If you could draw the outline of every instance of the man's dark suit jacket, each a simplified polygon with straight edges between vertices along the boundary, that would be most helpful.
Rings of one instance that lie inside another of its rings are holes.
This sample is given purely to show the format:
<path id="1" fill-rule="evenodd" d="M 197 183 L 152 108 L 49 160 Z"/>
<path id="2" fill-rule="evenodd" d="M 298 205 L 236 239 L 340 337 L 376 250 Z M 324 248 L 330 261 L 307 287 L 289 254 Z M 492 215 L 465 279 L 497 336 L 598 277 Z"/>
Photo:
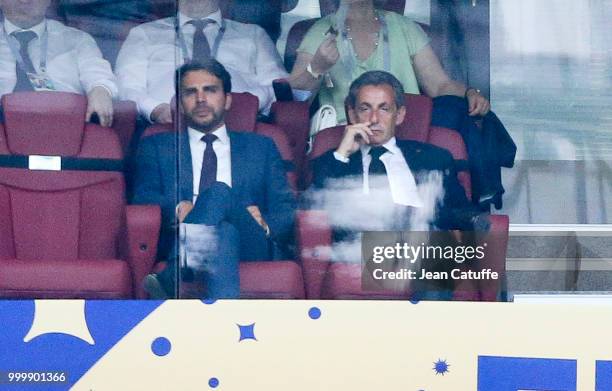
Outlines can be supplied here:
<path id="1" fill-rule="evenodd" d="M 453 158 L 449 152 L 441 148 L 428 144 L 407 140 L 397 140 L 396 144 L 402 152 L 407 163 L 414 176 L 417 185 L 422 181 L 423 175 L 431 171 L 440 171 L 443 176 L 444 195 L 442 204 L 438 206 L 433 224 L 437 228 L 446 230 L 451 229 L 472 230 L 473 226 L 470 219 L 479 213 L 468 200 L 463 188 L 458 182 Z M 350 155 L 348 163 L 343 163 L 334 157 L 334 150 L 331 150 L 312 161 L 313 173 L 313 187 L 318 188 L 324 188 L 328 180 L 353 176 L 361 178 L 363 174 L 362 154 L 360 150 Z"/>
<path id="2" fill-rule="evenodd" d="M 293 232 L 295 200 L 287 182 L 285 169 L 278 150 L 271 139 L 251 133 L 227 131 L 230 141 L 232 192 L 244 206 L 257 205 L 269 227 L 271 238 L 281 243 L 286 242 Z M 158 254 L 162 257 L 168 256 L 176 234 L 175 208 L 180 201 L 192 201 L 194 193 L 193 182 L 192 161 L 187 131 L 162 133 L 147 137 L 141 141 L 136 159 L 135 187 L 133 204 L 154 204 L 162 206 L 162 229 Z"/>

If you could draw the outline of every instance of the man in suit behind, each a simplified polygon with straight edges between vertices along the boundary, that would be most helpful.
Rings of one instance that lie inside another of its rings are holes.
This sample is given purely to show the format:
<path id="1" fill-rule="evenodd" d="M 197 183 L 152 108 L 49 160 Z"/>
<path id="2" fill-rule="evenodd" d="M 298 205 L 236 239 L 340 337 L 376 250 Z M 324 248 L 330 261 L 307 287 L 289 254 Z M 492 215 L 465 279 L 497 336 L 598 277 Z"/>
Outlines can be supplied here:
<path id="1" fill-rule="evenodd" d="M 160 238 L 160 256 L 170 260 L 168 268 L 158 275 L 149 275 L 145 280 L 145 289 L 154 297 L 161 297 L 173 291 L 174 274 L 176 270 L 177 234 L 177 223 L 201 224 L 214 227 L 218 241 L 216 254 L 209 259 L 205 281 L 208 298 L 235 298 L 239 296 L 239 273 L 238 260 L 268 260 L 273 257 L 272 250 L 275 244 L 287 242 L 292 233 L 295 205 L 295 201 L 288 185 L 281 157 L 271 139 L 250 133 L 240 133 L 226 129 L 223 117 L 231 105 L 231 77 L 219 62 L 212 59 L 199 63 L 188 63 L 179 68 L 176 74 L 181 114 L 186 129 L 177 133 L 164 133 L 148 137 L 142 141 L 136 161 L 135 204 L 160 204 L 162 211 L 162 232 Z"/>
<path id="2" fill-rule="evenodd" d="M 448 151 L 432 145 L 408 140 L 396 140 L 395 133 L 396 126 L 403 122 L 406 112 L 404 105 L 404 90 L 399 80 L 389 73 L 381 71 L 371 71 L 363 74 L 352 83 L 346 101 L 350 123 L 346 126 L 342 140 L 337 149 L 329 151 L 313 161 L 313 185 L 315 189 L 328 188 L 335 179 L 357 178 L 365 194 L 372 194 L 376 190 L 387 197 L 381 199 L 395 206 L 401 211 L 410 213 L 433 202 L 422 198 L 417 188 L 427 177 L 426 173 L 437 172 L 441 174 L 443 194 L 439 203 L 435 205 L 430 227 L 449 230 L 456 229 L 467 230 L 488 228 L 488 221 L 467 200 L 464 190 L 458 182 L 453 158 Z M 385 229 L 407 229 L 409 220 L 404 218 Z"/>

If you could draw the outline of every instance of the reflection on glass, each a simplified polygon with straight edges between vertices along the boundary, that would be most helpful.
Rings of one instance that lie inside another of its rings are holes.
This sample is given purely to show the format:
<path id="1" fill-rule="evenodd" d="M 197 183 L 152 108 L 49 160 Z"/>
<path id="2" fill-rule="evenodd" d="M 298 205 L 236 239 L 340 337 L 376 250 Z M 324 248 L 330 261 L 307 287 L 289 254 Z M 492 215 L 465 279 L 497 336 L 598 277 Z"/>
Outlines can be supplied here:
<path id="1" fill-rule="evenodd" d="M 513 223 L 561 223 L 566 224 L 609 223 L 612 210 L 612 66 L 612 47 L 609 37 L 612 8 L 610 0 L 578 1 L 549 0 L 536 2 L 527 0 L 497 0 L 491 2 L 491 92 L 493 108 L 502 119 L 518 146 L 517 163 L 514 169 L 504 171 L 504 186 L 506 190 L 504 212 L 510 215 Z"/>
<path id="2" fill-rule="evenodd" d="M 518 160 L 584 160 L 607 159 L 612 157 L 612 90 L 611 44 L 609 39 L 611 10 L 610 1 L 560 1 L 499 0 L 491 2 L 491 67 L 492 99 L 497 113 L 503 118 L 519 145 Z"/>
<path id="3" fill-rule="evenodd" d="M 606 293 L 612 291 L 612 243 L 610 239 L 612 232 L 609 226 L 592 226 L 575 229 L 565 226 L 514 226 L 510 236 L 506 263 L 508 295 L 543 293 Z"/>

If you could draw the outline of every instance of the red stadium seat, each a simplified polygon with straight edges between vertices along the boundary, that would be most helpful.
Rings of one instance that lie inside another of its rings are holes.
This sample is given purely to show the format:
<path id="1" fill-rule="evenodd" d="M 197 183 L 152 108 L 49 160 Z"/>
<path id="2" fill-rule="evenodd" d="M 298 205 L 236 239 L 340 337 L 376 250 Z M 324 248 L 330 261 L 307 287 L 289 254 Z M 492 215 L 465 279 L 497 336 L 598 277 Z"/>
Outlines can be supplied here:
<path id="1" fill-rule="evenodd" d="M 124 155 L 127 156 L 132 138 L 134 134 L 136 126 L 137 111 L 136 104 L 131 101 L 113 101 L 113 121 L 112 128 L 117 132 Z"/>
<path id="2" fill-rule="evenodd" d="M 273 299 L 305 299 L 304 284 L 302 269 L 298 263 L 294 261 L 271 261 L 267 262 L 242 262 L 240 265 L 240 298 L 256 299 L 260 298 Z"/>
<path id="3" fill-rule="evenodd" d="M 228 113 L 226 113 L 225 121 L 228 128 L 241 131 L 254 131 L 256 127 L 258 108 L 259 102 L 256 96 L 246 92 L 238 93 L 233 91 L 232 96 L 232 105 Z"/>
<path id="4" fill-rule="evenodd" d="M 124 178 L 121 171 L 123 155 L 119 139 L 113 130 L 84 122 L 87 98 L 77 94 L 53 92 L 24 92 L 4 95 L 2 99 L 6 121 L 0 127 L 0 217 L 0 297 L 59 298 L 124 298 L 143 297 L 139 282 L 152 268 L 156 252 L 160 219 L 159 206 L 126 206 Z M 61 157 L 61 167 L 38 169 L 27 165 L 33 163 L 35 155 Z"/>
<path id="5" fill-rule="evenodd" d="M 332 244 L 332 236 L 325 212 L 314 210 L 299 212 L 297 220 L 297 239 L 299 252 L 303 266 L 307 297 L 312 299 L 325 298 L 344 299 L 351 298 L 406 299 L 411 293 L 407 291 L 393 292 L 374 292 L 361 290 L 361 263 L 337 262 L 331 264 L 329 254 L 324 250 Z M 456 132 L 449 129 L 429 126 L 431 115 L 431 101 L 428 97 L 406 94 L 407 112 L 406 119 L 397 129 L 396 135 L 398 139 L 409 139 L 429 143 L 449 150 L 456 161 L 467 161 L 467 152 L 461 136 Z M 503 277 L 505 273 L 505 258 L 508 236 L 508 216 L 491 216 L 491 230 L 484 240 L 488 244 L 487 257 L 473 266 L 486 265 Z M 501 279 L 480 283 L 477 287 L 472 281 L 463 281 L 455 289 L 455 299 L 495 301 L 501 289 Z M 323 130 L 316 137 L 308 160 L 313 160 L 340 144 L 343 132 L 343 126 Z M 457 178 L 470 198 L 471 194 L 470 176 L 468 171 L 460 171 Z M 308 166 L 306 170 L 308 184 L 312 176 Z"/>
<path id="6" fill-rule="evenodd" d="M 300 265 L 294 261 L 290 260 L 276 260 L 256 262 L 258 261 L 241 262 L 239 271 L 240 277 L 240 298 L 247 299 L 305 299 L 304 282 Z M 204 297 L 206 293 L 204 285 L 197 282 L 180 282 L 180 298 L 189 298 Z M 154 272 L 160 273 L 166 266 L 166 262 L 161 262 L 156 265 Z M 194 281 L 199 281 L 199 272 L 195 270 L 194 277 Z"/>
<path id="7" fill-rule="evenodd" d="M 257 123 L 256 129 L 256 133 L 271 138 L 274 142 L 279 151 L 287 172 L 287 179 L 293 191 L 297 196 L 298 184 L 298 174 L 296 171 L 296 165 L 292 148 L 287 135 L 279 126 L 271 124 L 261 123 Z"/>
<path id="8" fill-rule="evenodd" d="M 306 157 L 307 145 L 309 137 L 309 125 L 310 121 L 309 114 L 309 106 L 307 102 L 287 102 L 277 101 L 272 104 L 271 115 L 275 124 L 282 128 L 286 134 L 292 150 L 293 158 L 295 165 L 295 171 L 298 177 L 297 185 L 300 190 L 305 188 L 304 184 L 300 179 L 303 178 L 304 168 L 306 164 Z"/>

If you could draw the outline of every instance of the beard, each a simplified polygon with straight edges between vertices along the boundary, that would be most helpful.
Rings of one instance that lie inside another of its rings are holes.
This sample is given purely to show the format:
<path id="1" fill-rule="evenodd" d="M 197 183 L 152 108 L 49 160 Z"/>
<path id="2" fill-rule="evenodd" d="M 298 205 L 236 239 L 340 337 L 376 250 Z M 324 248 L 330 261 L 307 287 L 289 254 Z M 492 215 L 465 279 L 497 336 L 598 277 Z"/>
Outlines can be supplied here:
<path id="1" fill-rule="evenodd" d="M 212 115 L 210 119 L 201 121 L 195 120 L 193 116 L 191 115 L 184 114 L 184 119 L 187 126 L 192 128 L 203 133 L 207 133 L 220 127 L 224 122 L 224 110 L 215 111 L 211 109 Z"/>

